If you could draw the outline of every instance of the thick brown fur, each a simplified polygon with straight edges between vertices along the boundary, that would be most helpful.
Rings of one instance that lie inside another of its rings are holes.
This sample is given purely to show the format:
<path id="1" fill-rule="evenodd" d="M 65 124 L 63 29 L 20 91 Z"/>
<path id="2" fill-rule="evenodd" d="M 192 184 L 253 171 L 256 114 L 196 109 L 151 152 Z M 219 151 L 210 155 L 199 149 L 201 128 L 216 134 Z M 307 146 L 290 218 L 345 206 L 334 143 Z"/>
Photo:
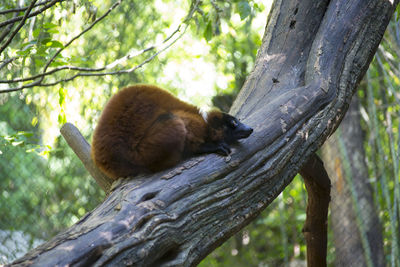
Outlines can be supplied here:
<path id="1" fill-rule="evenodd" d="M 141 172 L 155 172 L 176 165 L 181 159 L 197 153 L 222 151 L 226 154 L 230 149 L 225 145 L 220 145 L 224 138 L 223 129 L 219 125 L 224 113 L 217 111 L 209 112 L 207 121 L 201 116 L 198 108 L 182 101 L 166 91 L 152 85 L 136 85 L 123 89 L 111 98 L 103 111 L 97 126 L 94 132 L 91 152 L 94 162 L 105 174 L 114 179 L 135 175 Z M 213 127 L 211 122 L 215 123 Z"/>

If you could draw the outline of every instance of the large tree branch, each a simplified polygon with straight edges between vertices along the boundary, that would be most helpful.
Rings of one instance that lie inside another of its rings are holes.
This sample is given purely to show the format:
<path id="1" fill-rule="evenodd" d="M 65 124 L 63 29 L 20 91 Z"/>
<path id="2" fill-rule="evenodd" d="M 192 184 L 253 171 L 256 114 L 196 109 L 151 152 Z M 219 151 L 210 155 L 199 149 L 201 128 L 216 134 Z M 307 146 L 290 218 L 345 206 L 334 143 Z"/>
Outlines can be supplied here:
<path id="1" fill-rule="evenodd" d="M 248 78 L 232 109 L 233 113 L 255 129 L 253 135 L 235 147 L 230 158 L 225 158 L 215 155 L 192 159 L 171 170 L 144 177 L 123 180 L 103 203 L 73 226 L 14 263 L 32 262 L 37 265 L 120 265 L 151 266 L 195 265 L 210 252 L 256 217 L 283 189 L 338 125 L 346 110 L 358 82 L 364 74 L 395 8 L 397 2 L 377 0 L 327 1 L 305 0 L 301 1 L 277 0 L 272 8 L 263 42 L 258 54 L 254 70 Z"/>

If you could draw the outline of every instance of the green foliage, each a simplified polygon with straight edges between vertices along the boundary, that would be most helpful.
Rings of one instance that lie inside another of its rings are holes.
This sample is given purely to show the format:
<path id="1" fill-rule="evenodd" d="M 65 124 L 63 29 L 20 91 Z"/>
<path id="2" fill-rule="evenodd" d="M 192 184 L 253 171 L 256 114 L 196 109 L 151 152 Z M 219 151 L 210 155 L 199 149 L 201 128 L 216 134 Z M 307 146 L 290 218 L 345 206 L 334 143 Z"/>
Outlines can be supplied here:
<path id="1" fill-rule="evenodd" d="M 210 20 L 207 24 L 207 25 L 204 31 L 204 35 L 203 33 L 205 39 L 208 41 L 210 41 L 212 39 L 213 33 L 212 23 Z"/>
<path id="2" fill-rule="evenodd" d="M 240 15 L 240 18 L 243 20 L 247 18 L 250 14 L 251 12 L 251 8 L 248 2 L 249 1 L 239 1 L 241 2 L 237 3 L 237 10 Z"/>
<path id="3" fill-rule="evenodd" d="M 222 35 L 225 36 L 225 32 L 221 28 L 223 23 L 229 23 L 230 30 L 236 31 L 235 26 L 240 25 L 243 21 L 253 19 L 256 13 L 264 11 L 264 6 L 253 1 L 235 1 L 231 2 L 221 1 L 211 1 L 210 3 L 206 2 L 200 2 L 193 17 L 192 23 L 197 33 L 202 33 L 202 37 L 208 42 L 212 40 L 214 37 Z M 235 16 L 238 15 L 241 21 L 237 23 Z"/>
<path id="4" fill-rule="evenodd" d="M 302 228 L 305 218 L 306 194 L 301 177 L 296 177 L 292 183 L 287 187 L 283 193 L 260 214 L 258 218 L 240 232 L 231 238 L 202 261 L 199 266 L 203 267 L 208 266 L 247 266 L 288 266 L 289 261 L 296 261 L 300 262 L 304 261 L 305 255 L 305 241 L 302 235 Z"/>
<path id="5" fill-rule="evenodd" d="M 398 21 L 400 17 L 400 7 L 398 6 L 397 5 L 395 12 L 395 20 Z"/>
<path id="6" fill-rule="evenodd" d="M 209 43 L 211 60 L 212 60 L 220 73 L 226 75 L 228 79 L 227 84 L 217 83 L 216 89 L 218 94 L 225 94 L 230 93 L 234 98 L 242 86 L 248 73 L 250 72 L 253 66 L 258 47 L 261 43 L 261 32 L 264 28 L 266 11 L 264 5 L 251 1 L 236 1 L 230 2 L 216 1 L 212 1 L 211 4 L 203 3 L 199 6 L 198 11 L 195 15 L 192 21 L 194 32 L 202 34 L 197 36 L 204 38 Z M 255 16 L 262 17 L 262 24 L 257 24 L 260 20 L 255 23 Z M 226 103 L 224 107 L 220 106 L 223 109 L 227 109 Z"/>
<path id="7" fill-rule="evenodd" d="M 58 122 L 61 126 L 67 122 L 66 117 L 66 115 L 64 109 L 65 102 L 66 92 L 64 88 L 60 87 L 59 92 L 58 90 L 59 96 L 59 104 L 61 109 L 59 114 L 58 117 Z"/>
<path id="8" fill-rule="evenodd" d="M 373 186 L 375 198 L 383 228 L 385 256 L 387 254 L 387 263 L 391 266 L 399 266 L 400 244 L 399 239 L 400 233 L 399 218 L 400 192 L 400 174 L 399 170 L 400 154 L 400 138 L 399 134 L 400 120 L 400 84 L 398 67 L 395 63 L 400 59 L 400 45 L 397 33 L 400 29 L 398 23 L 391 22 L 385 34 L 384 41 L 381 45 L 367 73 L 364 87 L 366 90 L 359 93 L 360 97 L 363 101 L 364 110 L 366 111 L 363 122 L 367 135 L 366 150 L 370 176 L 370 180 Z"/>
<path id="9" fill-rule="evenodd" d="M 77 168 L 81 163 L 59 138 L 55 144 L 56 149 L 41 144 L 39 124 L 32 125 L 31 120 L 37 115 L 34 104 L 27 105 L 16 93 L 7 97 L 6 101 L 0 107 L 0 113 L 4 115 L 0 121 L 0 175 L 0 209 L 2 216 L 0 223 L 0 230 L 18 230 L 27 233 L 34 239 L 47 239 L 75 221 L 86 212 L 90 210 L 102 199 L 103 195 L 92 180 L 84 177 L 88 176 L 82 168 Z M 24 130 L 16 131 L 13 127 Z"/>

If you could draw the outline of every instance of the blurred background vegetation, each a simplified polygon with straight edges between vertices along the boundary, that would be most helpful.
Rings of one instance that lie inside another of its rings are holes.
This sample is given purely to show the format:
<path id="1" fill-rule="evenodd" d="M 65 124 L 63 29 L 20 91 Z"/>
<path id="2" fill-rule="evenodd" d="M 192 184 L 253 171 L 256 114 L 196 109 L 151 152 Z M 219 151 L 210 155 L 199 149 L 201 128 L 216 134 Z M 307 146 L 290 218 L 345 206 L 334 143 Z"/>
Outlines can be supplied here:
<path id="1" fill-rule="evenodd" d="M 0 93 L 0 245 L 0 264 L 9 262 L 71 225 L 101 202 L 105 196 L 60 135 L 59 128 L 67 121 L 74 123 L 89 141 L 101 111 L 109 97 L 123 87 L 135 83 L 156 84 L 169 90 L 180 98 L 204 108 L 215 105 L 226 111 L 251 70 L 262 37 L 271 2 L 258 0 L 246 1 L 182 1 L 155 0 L 109 1 L 62 0 L 42 13 L 29 19 L 0 55 L 0 90 L 22 87 L 28 88 L 8 93 Z M 394 18 L 358 92 L 360 118 L 358 122 L 364 134 L 361 142 L 367 169 L 364 181 L 371 188 L 372 204 L 381 226 L 375 229 L 382 237 L 385 266 L 399 266 L 399 218 L 400 194 L 399 177 L 400 60 L 400 30 L 397 20 Z M 301 231 L 304 222 L 307 196 L 302 181 L 298 176 L 256 220 L 204 259 L 200 266 L 305 266 L 305 242 Z M 0 0 L 0 24 L 25 13 L 6 11 L 30 5 L 31 1 Z M 346 182 L 351 186 L 348 193 L 353 211 L 363 210 L 357 198 L 357 187 L 351 187 L 353 176 L 345 165 Z M 362 238 L 364 232 L 369 232 L 367 218 L 357 219 L 356 231 L 360 232 L 363 252 L 368 251 L 368 240 Z M 336 256 L 334 233 L 329 231 L 328 262 L 331 267 L 341 261 Z M 30 85 L 39 79 L 17 80 L 57 68 L 61 70 L 44 77 L 40 87 Z M 342 146 L 335 155 L 352 164 L 347 155 L 353 153 Z M 68 42 L 87 28 L 91 28 L 72 43 Z M 370 266 L 373 261 L 365 252 L 366 263 Z M 18 23 L 1 26 L 2 31 L 11 25 L 14 30 Z M 340 129 L 339 144 L 345 136 Z M 332 221 L 328 224 L 341 224 L 343 220 Z M 1 47 L 6 42 L 7 38 L 0 39 Z M 61 69 L 65 66 L 73 66 L 78 68 Z M 102 18 L 114 4 L 112 11 Z M 38 1 L 45 4 L 53 1 Z"/>

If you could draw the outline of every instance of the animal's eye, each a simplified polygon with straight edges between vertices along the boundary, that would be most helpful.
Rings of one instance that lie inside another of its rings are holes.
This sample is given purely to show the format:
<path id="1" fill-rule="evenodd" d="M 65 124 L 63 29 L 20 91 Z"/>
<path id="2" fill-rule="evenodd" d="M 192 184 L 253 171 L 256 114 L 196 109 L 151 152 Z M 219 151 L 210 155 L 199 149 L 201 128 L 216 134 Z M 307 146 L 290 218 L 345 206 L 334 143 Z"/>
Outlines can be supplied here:
<path id="1" fill-rule="evenodd" d="M 233 120 L 231 120 L 230 123 L 231 128 L 235 129 L 238 125 L 237 121 Z"/>

